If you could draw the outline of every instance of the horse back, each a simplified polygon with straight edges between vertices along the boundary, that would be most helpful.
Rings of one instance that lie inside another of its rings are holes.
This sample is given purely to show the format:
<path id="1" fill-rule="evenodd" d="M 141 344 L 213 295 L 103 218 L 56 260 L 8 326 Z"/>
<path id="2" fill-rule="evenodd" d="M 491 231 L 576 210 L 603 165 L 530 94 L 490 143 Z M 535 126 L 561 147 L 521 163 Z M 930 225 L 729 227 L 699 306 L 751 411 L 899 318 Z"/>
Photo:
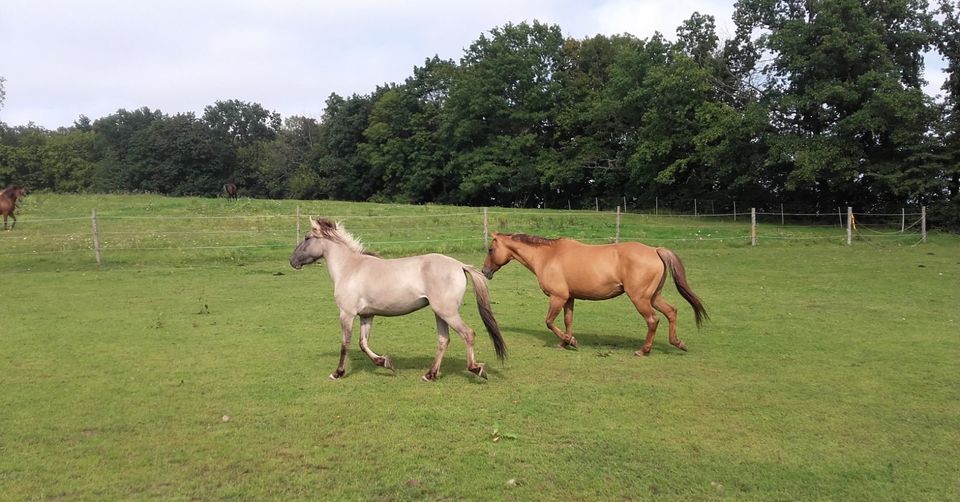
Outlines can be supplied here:
<path id="1" fill-rule="evenodd" d="M 589 245 L 570 240 L 554 247 L 552 251 L 554 255 L 548 262 L 540 279 L 541 286 L 545 291 L 566 289 L 571 297 L 586 299 L 607 299 L 632 291 L 652 294 L 659 285 L 664 269 L 655 248 L 639 243 L 626 243 L 599 245 Z"/>

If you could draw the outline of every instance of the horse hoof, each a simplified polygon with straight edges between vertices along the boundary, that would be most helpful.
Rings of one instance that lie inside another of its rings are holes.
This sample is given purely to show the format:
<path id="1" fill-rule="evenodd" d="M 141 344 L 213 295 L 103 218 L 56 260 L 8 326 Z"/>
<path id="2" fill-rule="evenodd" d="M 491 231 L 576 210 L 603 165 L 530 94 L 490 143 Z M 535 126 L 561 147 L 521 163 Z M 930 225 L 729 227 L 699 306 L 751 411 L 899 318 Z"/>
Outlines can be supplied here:
<path id="1" fill-rule="evenodd" d="M 649 356 L 650 350 L 645 351 L 641 349 L 642 350 L 635 351 L 634 355 L 640 357 L 644 357 Z"/>
<path id="2" fill-rule="evenodd" d="M 474 368 L 469 368 L 469 371 L 486 380 L 488 379 L 487 373 L 485 369 L 484 365 L 481 364 Z"/>
<path id="3" fill-rule="evenodd" d="M 382 356 L 375 360 L 375 364 L 390 370 L 395 371 L 395 369 L 391 360 L 388 356 Z"/>
<path id="4" fill-rule="evenodd" d="M 433 382 L 436 378 L 437 374 L 432 372 L 428 372 L 422 376 L 422 380 L 425 382 Z"/>

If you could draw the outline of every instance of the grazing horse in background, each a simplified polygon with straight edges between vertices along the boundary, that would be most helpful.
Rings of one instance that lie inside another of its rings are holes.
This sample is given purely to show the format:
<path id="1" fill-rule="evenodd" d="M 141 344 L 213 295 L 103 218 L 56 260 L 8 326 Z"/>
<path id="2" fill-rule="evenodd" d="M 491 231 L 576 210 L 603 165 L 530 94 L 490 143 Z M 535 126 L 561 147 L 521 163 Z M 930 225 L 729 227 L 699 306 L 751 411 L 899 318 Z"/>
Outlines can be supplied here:
<path id="1" fill-rule="evenodd" d="M 236 184 L 232 182 L 224 184 L 223 188 L 226 195 L 228 199 L 238 200 L 238 188 Z"/>
<path id="2" fill-rule="evenodd" d="M 698 328 L 708 316 L 702 303 L 688 285 L 683 264 L 674 252 L 666 248 L 655 248 L 639 243 L 624 243 L 604 245 L 587 245 L 571 239 L 550 239 L 528 235 L 492 232 L 493 239 L 483 266 L 483 272 L 488 279 L 510 260 L 515 259 L 535 274 L 542 290 L 549 298 L 549 309 L 545 320 L 547 328 L 561 339 L 560 347 L 577 346 L 572 331 L 574 299 L 601 300 L 613 298 L 626 293 L 646 322 L 648 329 L 645 342 L 635 355 L 649 355 L 659 321 L 655 309 L 665 314 L 669 322 L 669 339 L 671 344 L 686 352 L 686 346 L 676 335 L 677 309 L 662 298 L 661 292 L 668 271 L 672 274 L 679 293 L 693 308 Z M 561 332 L 553 323 L 562 308 L 564 312 L 565 332 Z"/>
<path id="3" fill-rule="evenodd" d="M 389 316 L 403 315 L 430 305 L 435 314 L 438 334 L 438 349 L 432 366 L 422 379 L 431 382 L 437 377 L 443 356 L 449 342 L 448 328 L 453 327 L 465 341 L 467 349 L 467 369 L 477 375 L 487 379 L 484 364 L 476 362 L 474 351 L 475 332 L 460 318 L 459 309 L 466 290 L 466 275 L 472 279 L 479 313 L 493 343 L 497 357 L 502 361 L 506 355 L 506 347 L 491 309 L 486 281 L 478 270 L 455 259 L 441 254 L 431 254 L 394 259 L 384 259 L 365 251 L 362 245 L 338 223 L 323 219 L 311 219 L 311 231 L 290 256 L 290 265 L 297 270 L 322 258 L 326 258 L 328 271 L 334 284 L 334 298 L 340 310 L 340 321 L 342 338 L 339 365 L 329 378 L 336 380 L 344 376 L 346 357 L 352 333 L 354 319 L 359 315 L 361 332 L 360 347 L 377 366 L 394 369 L 390 357 L 377 355 L 368 345 L 374 315 Z"/>
<path id="4" fill-rule="evenodd" d="M 22 186 L 12 185 L 0 192 L 0 214 L 2 214 L 4 225 L 4 230 L 7 230 L 7 221 L 8 217 L 12 218 L 13 222 L 9 229 L 12 230 L 16 224 L 16 218 L 14 212 L 17 207 L 18 198 L 25 195 L 26 191 Z"/>

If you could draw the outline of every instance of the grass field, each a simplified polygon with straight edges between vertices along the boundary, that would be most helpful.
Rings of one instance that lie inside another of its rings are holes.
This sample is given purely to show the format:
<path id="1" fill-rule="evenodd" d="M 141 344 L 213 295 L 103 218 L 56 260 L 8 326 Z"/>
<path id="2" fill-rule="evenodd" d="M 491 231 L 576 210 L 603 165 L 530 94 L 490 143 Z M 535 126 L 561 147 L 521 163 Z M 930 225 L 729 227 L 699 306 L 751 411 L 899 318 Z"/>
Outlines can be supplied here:
<path id="1" fill-rule="evenodd" d="M 435 353 L 435 325 L 429 310 L 398 318 L 376 318 L 370 345 L 392 357 L 397 373 L 374 367 L 353 343 L 345 379 L 328 381 L 339 355 L 339 330 L 330 281 L 322 263 L 294 272 L 286 262 L 297 238 L 295 213 L 337 216 L 371 248 L 390 256 L 438 250 L 478 266 L 482 261 L 482 212 L 475 208 L 280 201 L 32 194 L 25 200 L 17 229 L 0 235 L 0 499 L 237 499 L 715 500 L 958 500 L 960 492 L 960 237 L 935 233 L 920 246 L 913 238 L 864 240 L 847 247 L 838 228 L 761 226 L 761 246 L 751 247 L 745 221 L 624 215 L 621 236 L 676 249 L 713 320 L 697 332 L 691 310 L 668 282 L 666 297 L 680 309 L 680 335 L 690 349 L 686 354 L 668 345 L 664 321 L 649 358 L 632 356 L 642 342 L 643 322 L 626 299 L 577 303 L 575 327 L 580 350 L 561 350 L 542 324 L 547 302 L 528 270 L 510 263 L 489 285 L 510 354 L 505 364 L 497 364 L 469 291 L 462 311 L 467 322 L 479 330 L 478 358 L 488 363 L 488 382 L 467 372 L 462 341 L 454 336 L 437 382 L 420 382 Z M 615 223 L 610 213 L 490 210 L 490 229 L 572 236 L 600 243 L 612 237 Z M 93 261 L 90 213 L 96 208 L 104 253 L 101 267 Z"/>

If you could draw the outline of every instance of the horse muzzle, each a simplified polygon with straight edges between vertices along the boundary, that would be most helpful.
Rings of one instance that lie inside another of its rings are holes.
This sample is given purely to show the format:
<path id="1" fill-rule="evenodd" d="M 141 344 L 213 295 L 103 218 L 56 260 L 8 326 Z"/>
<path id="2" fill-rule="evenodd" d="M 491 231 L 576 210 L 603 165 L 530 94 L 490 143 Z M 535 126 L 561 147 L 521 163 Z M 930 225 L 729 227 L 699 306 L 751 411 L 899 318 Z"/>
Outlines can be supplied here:
<path id="1" fill-rule="evenodd" d="M 482 273 L 488 280 L 492 280 L 494 273 L 497 271 L 489 267 L 483 267 L 482 269 Z"/>

